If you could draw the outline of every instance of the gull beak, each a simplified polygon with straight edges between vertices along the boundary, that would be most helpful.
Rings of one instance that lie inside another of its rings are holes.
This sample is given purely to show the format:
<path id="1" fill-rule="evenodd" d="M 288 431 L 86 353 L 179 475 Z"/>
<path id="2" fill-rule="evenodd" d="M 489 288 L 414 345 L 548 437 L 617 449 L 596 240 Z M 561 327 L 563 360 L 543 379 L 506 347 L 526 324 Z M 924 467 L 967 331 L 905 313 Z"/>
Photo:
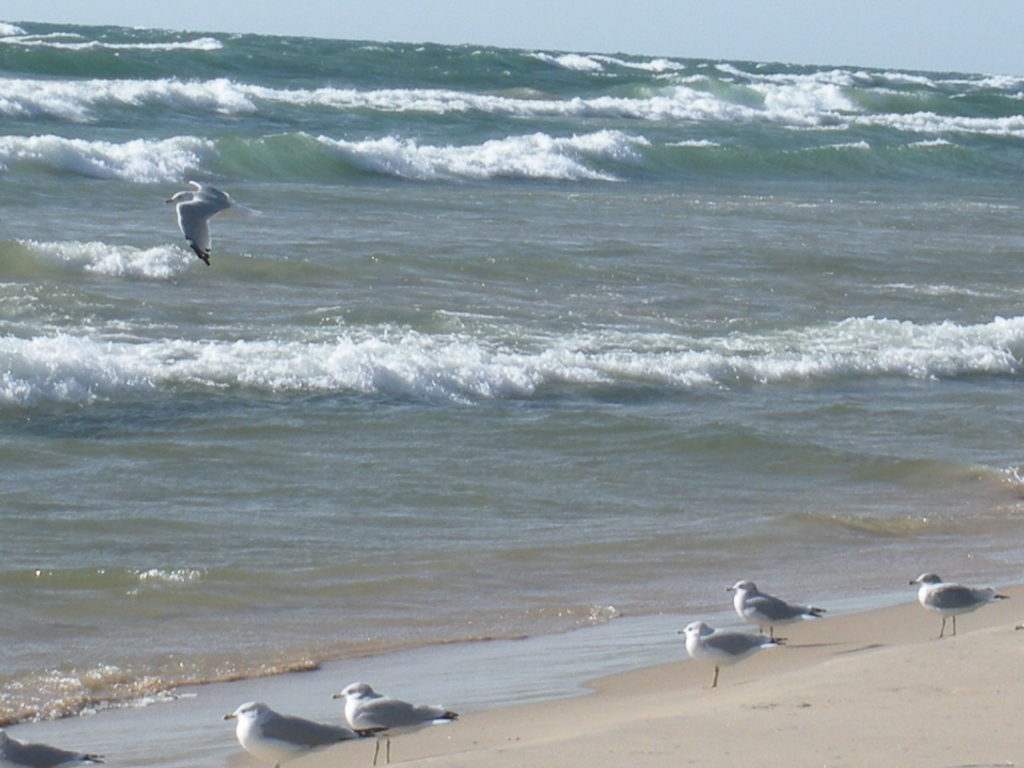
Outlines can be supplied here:
<path id="1" fill-rule="evenodd" d="M 229 713 L 224 715 L 222 719 L 225 720 L 235 719 L 236 715 L 233 713 Z"/>
<path id="2" fill-rule="evenodd" d="M 345 698 L 345 694 L 343 693 L 336 693 L 332 695 L 332 699 L 340 699 Z"/>

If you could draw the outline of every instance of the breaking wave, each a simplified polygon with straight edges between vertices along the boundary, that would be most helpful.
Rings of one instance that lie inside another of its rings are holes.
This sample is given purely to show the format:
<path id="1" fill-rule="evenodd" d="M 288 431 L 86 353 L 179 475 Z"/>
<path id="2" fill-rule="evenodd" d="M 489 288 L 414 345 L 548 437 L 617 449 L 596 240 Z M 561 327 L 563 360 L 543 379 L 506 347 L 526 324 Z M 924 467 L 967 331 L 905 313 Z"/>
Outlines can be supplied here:
<path id="1" fill-rule="evenodd" d="M 126 342 L 63 334 L 26 338 L 0 337 L 0 403 L 21 408 L 47 402 L 83 404 L 149 396 L 166 389 L 248 390 L 267 393 L 348 393 L 460 402 L 538 396 L 550 389 L 583 392 L 592 387 L 653 388 L 668 393 L 696 389 L 806 381 L 830 381 L 870 377 L 898 377 L 923 380 L 975 375 L 1018 375 L 1024 350 L 1024 318 L 998 319 L 981 325 L 920 324 L 867 317 L 850 319 L 831 325 L 757 336 L 737 335 L 704 340 L 655 334 L 598 333 L 525 339 L 515 346 L 469 335 L 433 335 L 390 327 L 356 329 L 322 340 L 165 340 Z"/>

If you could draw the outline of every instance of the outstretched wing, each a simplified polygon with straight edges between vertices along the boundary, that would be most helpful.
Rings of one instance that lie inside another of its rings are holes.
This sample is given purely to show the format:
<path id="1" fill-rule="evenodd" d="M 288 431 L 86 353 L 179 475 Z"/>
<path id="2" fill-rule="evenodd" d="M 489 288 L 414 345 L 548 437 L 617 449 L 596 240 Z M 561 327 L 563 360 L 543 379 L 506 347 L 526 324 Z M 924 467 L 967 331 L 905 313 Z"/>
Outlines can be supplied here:
<path id="1" fill-rule="evenodd" d="M 211 245 L 211 238 L 208 224 L 209 218 L 213 215 L 209 210 L 208 206 L 201 201 L 195 200 L 188 202 L 180 203 L 177 207 L 178 220 L 179 226 L 187 241 L 198 254 L 208 256 Z"/>

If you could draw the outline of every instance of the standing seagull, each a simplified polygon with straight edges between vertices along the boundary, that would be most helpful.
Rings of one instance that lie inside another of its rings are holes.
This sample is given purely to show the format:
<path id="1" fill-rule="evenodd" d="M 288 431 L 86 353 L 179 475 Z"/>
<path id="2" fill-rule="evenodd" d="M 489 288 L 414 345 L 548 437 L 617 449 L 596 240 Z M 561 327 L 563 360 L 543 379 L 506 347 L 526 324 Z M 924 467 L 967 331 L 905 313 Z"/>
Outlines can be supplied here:
<path id="1" fill-rule="evenodd" d="M 84 763 L 103 763 L 102 756 L 70 751 L 43 744 L 23 743 L 9 737 L 4 730 L 0 728 L 0 765 L 7 766 L 23 766 L 27 768 L 47 768 Z"/>
<path id="2" fill-rule="evenodd" d="M 792 604 L 771 595 L 760 592 L 755 583 L 749 580 L 740 580 L 726 590 L 735 592 L 733 603 L 736 612 L 741 619 L 757 626 L 763 631 L 766 625 L 769 630 L 769 637 L 774 638 L 774 625 L 785 625 L 806 619 L 819 618 L 826 610 L 812 606 Z"/>
<path id="3" fill-rule="evenodd" d="M 376 692 L 367 683 L 357 682 L 349 685 L 332 698 L 345 698 L 345 717 L 351 727 L 357 729 L 389 729 L 378 738 L 372 764 L 377 765 L 381 737 L 386 741 L 386 762 L 390 762 L 390 737 L 396 728 L 404 732 L 411 732 L 431 725 L 450 722 L 458 718 L 458 714 L 438 705 L 417 705 L 385 696 Z"/>
<path id="4" fill-rule="evenodd" d="M 947 617 L 952 616 L 953 636 L 956 635 L 956 615 L 971 612 L 994 600 L 1008 599 L 1006 595 L 998 594 L 994 587 L 974 588 L 952 583 L 944 582 L 936 573 L 925 573 L 908 583 L 912 585 L 919 584 L 918 599 L 923 608 L 942 613 L 942 623 L 939 638 L 943 638 Z"/>
<path id="5" fill-rule="evenodd" d="M 249 210 L 238 205 L 224 192 L 212 186 L 189 181 L 195 189 L 178 192 L 168 199 L 165 203 L 175 203 L 179 227 L 190 247 L 205 264 L 210 265 L 210 255 L 211 239 L 208 222 L 214 215 L 229 209 Z"/>
<path id="6" fill-rule="evenodd" d="M 329 746 L 344 741 L 356 739 L 369 734 L 354 731 L 343 727 L 323 724 L 295 717 L 280 715 L 261 702 L 248 702 L 241 705 L 233 712 L 224 716 L 224 720 L 237 719 L 236 736 L 241 746 L 254 757 L 274 764 L 277 768 L 283 763 L 319 747 Z"/>
<path id="7" fill-rule="evenodd" d="M 764 648 L 775 647 L 784 644 L 784 639 L 780 638 L 773 639 L 763 635 L 756 635 L 737 632 L 716 630 L 703 622 L 692 622 L 679 632 L 687 637 L 685 641 L 688 654 L 695 660 L 714 664 L 714 676 L 711 687 L 717 687 L 720 666 L 734 664 Z"/>

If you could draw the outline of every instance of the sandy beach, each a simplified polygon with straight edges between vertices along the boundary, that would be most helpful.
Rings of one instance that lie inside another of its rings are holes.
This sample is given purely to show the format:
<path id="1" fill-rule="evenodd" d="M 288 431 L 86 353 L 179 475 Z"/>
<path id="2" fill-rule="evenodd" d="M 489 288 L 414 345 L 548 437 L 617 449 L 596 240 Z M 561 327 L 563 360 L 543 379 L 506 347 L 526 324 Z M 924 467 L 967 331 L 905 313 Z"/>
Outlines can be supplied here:
<path id="1" fill-rule="evenodd" d="M 456 723 L 397 738 L 392 746 L 392 762 L 413 766 L 478 766 L 518 768 L 542 766 L 706 766 L 783 765 L 795 768 L 831 766 L 1013 766 L 1024 762 L 1024 738 L 1020 726 L 1024 685 L 1024 633 L 1013 629 L 1024 616 L 1024 587 L 1002 590 L 1011 597 L 959 618 L 958 636 L 937 639 L 941 618 L 912 604 L 787 626 L 788 645 L 764 651 L 738 665 L 723 668 L 718 689 L 710 689 L 711 668 L 687 660 L 680 638 L 680 661 L 609 677 L 592 683 L 594 695 L 468 714 Z M 369 740 L 318 753 L 290 763 L 297 768 L 326 768 L 370 764 L 374 744 Z"/>

